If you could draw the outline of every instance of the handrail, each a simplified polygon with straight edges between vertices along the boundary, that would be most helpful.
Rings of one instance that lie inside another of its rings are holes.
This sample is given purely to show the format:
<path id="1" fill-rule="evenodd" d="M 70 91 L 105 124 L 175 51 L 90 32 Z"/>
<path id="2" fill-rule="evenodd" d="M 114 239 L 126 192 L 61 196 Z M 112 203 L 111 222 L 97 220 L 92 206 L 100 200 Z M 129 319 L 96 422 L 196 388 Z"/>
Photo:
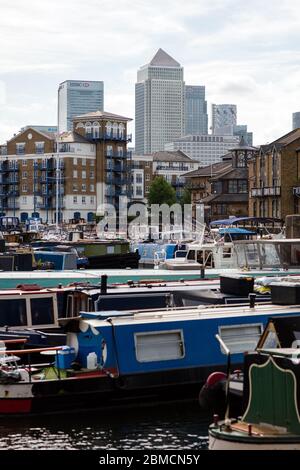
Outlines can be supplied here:
<path id="1" fill-rule="evenodd" d="M 226 355 L 227 355 L 227 369 L 226 374 L 227 378 L 226 380 L 225 401 L 225 422 L 229 417 L 229 391 L 230 377 L 231 357 L 229 348 L 226 345 L 219 335 L 220 334 L 216 334 L 215 337 L 221 346 L 224 350 Z"/>
<path id="2" fill-rule="evenodd" d="M 0 354 L 4 354 L 5 355 L 10 354 L 14 355 L 15 354 L 21 355 L 22 354 L 27 354 L 40 352 L 45 351 L 55 351 L 62 350 L 63 348 L 63 346 L 59 346 L 57 347 L 41 348 L 31 349 L 13 350 L 1 350 L 0 348 Z"/>

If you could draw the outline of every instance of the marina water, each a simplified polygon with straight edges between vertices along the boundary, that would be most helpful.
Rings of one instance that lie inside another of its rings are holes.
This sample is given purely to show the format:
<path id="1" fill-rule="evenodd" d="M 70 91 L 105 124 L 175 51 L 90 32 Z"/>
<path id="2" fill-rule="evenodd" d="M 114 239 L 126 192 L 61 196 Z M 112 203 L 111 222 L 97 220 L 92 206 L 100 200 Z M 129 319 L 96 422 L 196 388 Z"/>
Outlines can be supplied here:
<path id="1" fill-rule="evenodd" d="M 19 450 L 146 450 L 154 449 L 165 450 L 176 450 L 185 449 L 198 450 L 207 448 L 208 426 L 212 417 L 201 412 L 198 403 L 192 402 L 167 404 L 148 407 L 124 408 L 105 411 L 94 410 L 87 412 L 64 414 L 54 414 L 41 417 L 0 419 L 0 450 L 12 449 Z"/>

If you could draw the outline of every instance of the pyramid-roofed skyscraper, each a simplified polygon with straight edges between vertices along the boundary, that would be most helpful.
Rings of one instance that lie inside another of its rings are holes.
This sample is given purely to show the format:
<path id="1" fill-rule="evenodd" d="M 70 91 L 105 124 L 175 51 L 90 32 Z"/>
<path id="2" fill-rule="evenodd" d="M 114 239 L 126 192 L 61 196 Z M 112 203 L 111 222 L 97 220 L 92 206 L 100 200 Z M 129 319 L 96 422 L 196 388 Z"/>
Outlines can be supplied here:
<path id="1" fill-rule="evenodd" d="M 184 132 L 184 88 L 183 67 L 174 59 L 162 49 L 159 49 L 150 62 L 138 70 L 135 94 L 136 102 L 135 120 L 136 138 L 135 150 L 139 154 L 146 154 L 164 150 L 164 144 L 182 136 Z"/>

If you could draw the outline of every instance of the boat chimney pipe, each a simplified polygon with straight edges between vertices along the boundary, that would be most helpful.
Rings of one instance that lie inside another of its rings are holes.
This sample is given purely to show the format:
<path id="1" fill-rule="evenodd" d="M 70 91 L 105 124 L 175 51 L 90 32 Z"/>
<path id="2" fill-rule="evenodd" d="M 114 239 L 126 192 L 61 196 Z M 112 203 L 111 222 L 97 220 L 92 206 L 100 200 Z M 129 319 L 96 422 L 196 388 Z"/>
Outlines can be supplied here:
<path id="1" fill-rule="evenodd" d="M 200 269 L 200 277 L 201 279 L 205 279 L 205 268 L 203 264 Z"/>
<path id="2" fill-rule="evenodd" d="M 101 289 L 101 294 L 106 294 L 107 292 L 107 280 L 108 276 L 106 275 L 101 275 L 101 286 L 100 291 Z"/>
<path id="3" fill-rule="evenodd" d="M 250 308 L 253 309 L 255 308 L 256 294 L 252 293 L 251 294 L 250 292 L 249 297 Z"/>

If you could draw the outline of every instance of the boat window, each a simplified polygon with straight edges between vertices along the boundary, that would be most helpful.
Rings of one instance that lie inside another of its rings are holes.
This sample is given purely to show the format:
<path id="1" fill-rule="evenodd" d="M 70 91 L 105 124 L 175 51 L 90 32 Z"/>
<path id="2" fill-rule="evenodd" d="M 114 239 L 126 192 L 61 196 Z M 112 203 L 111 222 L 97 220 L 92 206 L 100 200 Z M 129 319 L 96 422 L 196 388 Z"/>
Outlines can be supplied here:
<path id="1" fill-rule="evenodd" d="M 138 362 L 149 362 L 169 360 L 174 360 L 183 358 L 185 354 L 184 349 L 183 333 L 180 329 L 176 331 L 168 331 L 144 333 L 136 333 L 135 335 L 136 357 Z"/>
<path id="2" fill-rule="evenodd" d="M 67 318 L 72 317 L 73 317 L 73 297 L 72 295 L 68 295 L 67 298 L 67 303 L 66 316 Z"/>
<path id="3" fill-rule="evenodd" d="M 195 250 L 189 250 L 187 258 L 189 260 L 195 260 L 195 252 L 196 254 Z"/>
<path id="4" fill-rule="evenodd" d="M 34 298 L 30 299 L 31 309 L 32 325 L 41 325 L 54 324 L 53 297 L 41 297 L 39 298 Z"/>
<path id="5" fill-rule="evenodd" d="M 219 327 L 219 333 L 221 338 L 229 349 L 232 354 L 243 353 L 247 351 L 254 351 L 256 347 L 262 333 L 263 328 L 262 324 L 244 324 L 246 325 L 223 326 Z M 221 346 L 221 350 L 223 354 L 225 353 Z"/>
<path id="6" fill-rule="evenodd" d="M 231 248 L 229 247 L 223 247 L 223 258 L 231 258 Z"/>
<path id="7" fill-rule="evenodd" d="M 94 306 L 94 302 L 92 298 L 88 298 L 88 311 L 91 312 L 95 311 Z"/>
<path id="8" fill-rule="evenodd" d="M 1 313 L 0 320 L 0 326 L 27 326 L 26 305 L 26 299 L 0 299 L 0 309 Z"/>

